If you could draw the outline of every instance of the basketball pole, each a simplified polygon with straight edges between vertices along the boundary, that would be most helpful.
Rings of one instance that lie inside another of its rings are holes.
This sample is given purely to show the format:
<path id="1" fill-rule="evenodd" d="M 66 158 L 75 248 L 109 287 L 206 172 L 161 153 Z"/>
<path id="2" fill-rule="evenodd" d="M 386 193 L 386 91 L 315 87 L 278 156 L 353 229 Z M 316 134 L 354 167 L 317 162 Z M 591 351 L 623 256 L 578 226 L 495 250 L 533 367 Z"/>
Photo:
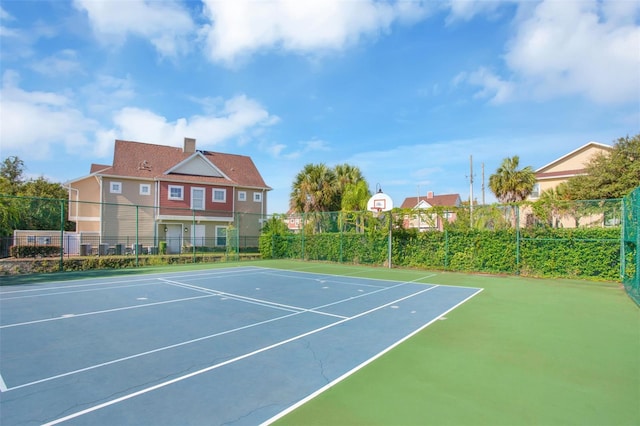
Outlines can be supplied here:
<path id="1" fill-rule="evenodd" d="M 390 270 L 392 267 L 392 219 L 393 219 L 391 211 L 389 211 L 389 225 L 388 246 L 388 266 Z"/>
<path id="2" fill-rule="evenodd" d="M 388 218 L 389 222 L 388 245 L 388 267 L 392 269 L 392 225 L 393 217 L 391 211 L 393 208 L 393 201 L 388 195 L 384 194 L 379 183 L 376 186 L 377 191 L 369 200 L 367 203 L 367 209 L 373 212 L 377 212 L 378 216 L 382 212 L 389 212 L 389 216 Z"/>

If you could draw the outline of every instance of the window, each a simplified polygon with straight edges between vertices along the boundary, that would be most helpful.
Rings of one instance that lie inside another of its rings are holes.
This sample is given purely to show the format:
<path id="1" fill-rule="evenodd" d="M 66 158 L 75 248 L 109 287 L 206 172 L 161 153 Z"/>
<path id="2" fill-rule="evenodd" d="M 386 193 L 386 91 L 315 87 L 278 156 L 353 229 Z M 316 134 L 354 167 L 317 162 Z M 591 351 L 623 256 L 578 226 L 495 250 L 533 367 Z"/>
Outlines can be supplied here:
<path id="1" fill-rule="evenodd" d="M 246 191 L 239 191 L 238 194 L 238 200 L 241 201 L 246 201 Z"/>
<path id="2" fill-rule="evenodd" d="M 121 182 L 110 182 L 110 193 L 120 194 L 122 191 L 122 186 Z"/>
<path id="3" fill-rule="evenodd" d="M 222 189 L 213 189 L 213 202 L 225 202 L 226 200 L 226 190 Z"/>
<path id="4" fill-rule="evenodd" d="M 205 206 L 205 188 L 191 188 L 191 208 L 195 210 L 204 210 Z"/>
<path id="5" fill-rule="evenodd" d="M 181 186 L 177 186 L 169 185 L 168 190 L 169 190 L 168 199 L 173 200 L 183 200 L 183 187 Z"/>
<path id="6" fill-rule="evenodd" d="M 215 245 L 218 246 L 226 246 L 226 242 L 227 228 L 226 226 L 216 226 L 215 233 Z"/>
<path id="7" fill-rule="evenodd" d="M 254 192 L 253 195 L 253 201 L 256 202 L 261 202 L 262 200 L 262 193 L 258 192 Z"/>
<path id="8" fill-rule="evenodd" d="M 530 197 L 533 198 L 538 198 L 540 195 L 540 190 L 539 183 L 535 183 L 533 187 L 531 194 L 530 192 Z"/>
<path id="9" fill-rule="evenodd" d="M 150 191 L 151 185 L 149 184 L 140 184 L 140 189 L 139 187 L 140 195 L 150 195 Z"/>

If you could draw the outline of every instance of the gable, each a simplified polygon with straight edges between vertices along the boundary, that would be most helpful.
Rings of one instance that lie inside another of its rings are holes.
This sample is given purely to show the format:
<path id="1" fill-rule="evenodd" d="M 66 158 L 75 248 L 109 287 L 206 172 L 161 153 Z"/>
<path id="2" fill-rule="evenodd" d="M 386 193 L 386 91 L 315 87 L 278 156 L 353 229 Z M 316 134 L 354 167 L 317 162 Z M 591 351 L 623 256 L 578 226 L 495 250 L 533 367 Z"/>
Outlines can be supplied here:
<path id="1" fill-rule="evenodd" d="M 226 178 L 226 176 L 213 164 L 198 152 L 184 160 L 165 172 L 165 174 L 174 174 L 198 176 Z"/>
<path id="2" fill-rule="evenodd" d="M 536 174 L 546 175 L 547 174 L 552 174 L 554 175 L 560 173 L 577 174 L 581 173 L 593 157 L 602 153 L 610 153 L 613 147 L 595 142 L 590 142 L 571 152 L 536 170 Z"/>

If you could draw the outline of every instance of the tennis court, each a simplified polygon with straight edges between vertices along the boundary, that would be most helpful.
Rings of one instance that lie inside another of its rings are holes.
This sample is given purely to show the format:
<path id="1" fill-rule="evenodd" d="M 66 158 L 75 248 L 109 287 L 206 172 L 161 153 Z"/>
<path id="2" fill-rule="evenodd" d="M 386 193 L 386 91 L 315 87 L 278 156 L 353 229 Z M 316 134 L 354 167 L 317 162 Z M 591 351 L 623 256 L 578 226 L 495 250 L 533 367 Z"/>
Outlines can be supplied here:
<path id="1" fill-rule="evenodd" d="M 272 422 L 301 403 L 337 383 L 479 293 L 479 288 L 430 284 L 431 272 L 405 282 L 281 270 L 255 266 L 236 267 L 54 282 L 42 284 L 0 287 L 0 417 L 1 425 L 58 424 L 166 424 L 251 425 Z"/>

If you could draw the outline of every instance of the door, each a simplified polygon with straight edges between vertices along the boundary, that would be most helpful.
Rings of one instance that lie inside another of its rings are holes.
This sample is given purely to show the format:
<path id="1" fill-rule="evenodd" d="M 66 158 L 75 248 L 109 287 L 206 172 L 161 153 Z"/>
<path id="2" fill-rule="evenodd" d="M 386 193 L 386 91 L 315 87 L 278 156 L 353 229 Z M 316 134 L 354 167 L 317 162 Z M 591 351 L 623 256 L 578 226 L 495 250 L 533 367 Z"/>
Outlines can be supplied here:
<path id="1" fill-rule="evenodd" d="M 166 242 L 167 240 L 167 254 L 178 254 L 181 252 L 182 240 L 182 227 L 181 223 L 176 225 L 167 225 Z"/>

